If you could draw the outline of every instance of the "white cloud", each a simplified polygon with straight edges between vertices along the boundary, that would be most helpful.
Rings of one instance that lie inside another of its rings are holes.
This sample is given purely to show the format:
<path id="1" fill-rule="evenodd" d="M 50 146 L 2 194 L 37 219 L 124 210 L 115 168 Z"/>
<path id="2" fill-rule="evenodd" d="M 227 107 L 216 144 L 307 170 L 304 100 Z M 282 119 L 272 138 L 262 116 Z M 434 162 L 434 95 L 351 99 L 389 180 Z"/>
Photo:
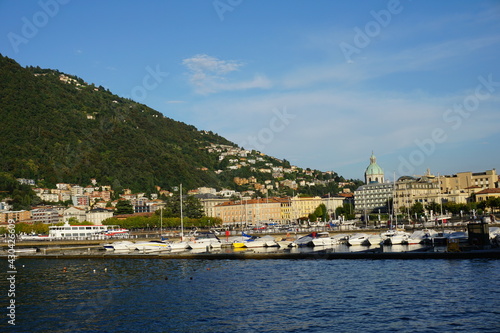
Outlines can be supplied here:
<path id="1" fill-rule="evenodd" d="M 190 83 L 194 86 L 197 93 L 205 95 L 222 91 L 227 91 L 244 90 L 258 88 L 269 88 L 272 82 L 263 75 L 256 74 L 252 79 L 234 82 L 227 79 L 228 74 L 232 72 L 239 71 L 244 64 L 234 60 L 223 60 L 204 54 L 200 54 L 183 60 L 183 64 L 189 71 L 189 76 Z"/>
<path id="2" fill-rule="evenodd" d="M 247 97 L 224 98 L 197 105 L 195 112 L 205 128 L 209 128 L 238 144 L 251 148 L 248 144 L 250 137 L 257 138 L 261 135 L 260 145 L 263 152 L 270 155 L 287 159 L 302 166 L 308 161 L 306 166 L 326 170 L 334 170 L 353 163 L 365 161 L 372 149 L 379 155 L 397 154 L 402 151 L 415 148 L 417 140 L 421 142 L 432 138 L 432 131 L 437 128 L 443 129 L 446 135 L 446 140 L 438 145 L 458 144 L 475 140 L 481 140 L 497 132 L 500 125 L 500 117 L 495 111 L 494 96 L 480 105 L 479 109 L 457 129 L 452 128 L 453 123 L 447 123 L 443 118 L 444 112 L 455 104 L 463 102 L 464 98 L 469 95 L 466 90 L 443 96 L 434 96 L 420 92 L 398 93 L 386 93 L 382 95 L 378 92 L 358 91 L 345 89 L 333 91 L 325 89 L 311 92 L 286 92 Z M 274 109 L 284 109 L 294 117 L 281 129 L 281 123 L 271 122 L 275 116 Z M 272 131 L 274 125 L 280 131 Z"/>

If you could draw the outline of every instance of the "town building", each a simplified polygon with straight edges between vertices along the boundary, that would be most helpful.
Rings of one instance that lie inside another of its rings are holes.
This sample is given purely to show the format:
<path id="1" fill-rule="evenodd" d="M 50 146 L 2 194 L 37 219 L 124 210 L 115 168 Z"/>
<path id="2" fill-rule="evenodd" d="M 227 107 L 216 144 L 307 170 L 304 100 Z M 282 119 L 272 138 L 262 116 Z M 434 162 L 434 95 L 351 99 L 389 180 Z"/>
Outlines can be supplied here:
<path id="1" fill-rule="evenodd" d="M 103 221 L 109 218 L 113 217 L 113 211 L 100 208 L 96 208 L 98 209 L 93 209 L 87 212 L 86 214 L 86 218 L 85 220 L 95 225 L 102 225 L 102 221 Z"/>
<path id="2" fill-rule="evenodd" d="M 335 216 L 335 212 L 338 207 L 343 207 L 343 204 L 347 202 L 346 201 L 344 196 L 333 196 L 331 197 L 330 196 L 322 198 L 322 203 L 326 205 L 325 206 L 327 209 L 328 216 L 337 218 L 339 218 Z"/>
<path id="3" fill-rule="evenodd" d="M 232 201 L 226 201 L 214 207 L 215 216 L 221 219 L 223 224 L 230 225 L 256 225 L 270 222 L 272 221 L 277 222 L 281 222 L 282 219 L 281 214 L 281 201 L 274 198 L 261 198 L 257 199 Z"/>
<path id="4" fill-rule="evenodd" d="M 66 222 L 70 220 L 71 218 L 75 219 L 79 222 L 82 222 L 86 220 L 86 209 L 79 207 L 70 207 L 63 211 L 63 221 Z"/>
<path id="5" fill-rule="evenodd" d="M 500 188 L 488 188 L 475 193 L 477 203 L 478 202 L 485 201 L 489 199 L 487 198 L 499 198 L 500 196 Z"/>
<path id="6" fill-rule="evenodd" d="M 13 206 L 9 204 L 5 201 L 1 201 L 0 204 L 0 211 L 6 211 L 11 210 Z"/>
<path id="7" fill-rule="evenodd" d="M 10 211 L 0 212 L 0 224 L 5 224 L 9 222 L 7 221 L 12 219 L 13 220 L 17 222 L 15 223 L 24 222 L 31 222 L 31 215 L 30 211 L 25 210 L 21 210 L 19 211 Z"/>
<path id="8" fill-rule="evenodd" d="M 356 189 L 354 194 L 355 208 L 356 212 L 363 214 L 376 213 L 389 213 L 389 203 L 393 195 L 393 191 L 394 187 L 393 183 L 384 182 L 385 178 L 383 169 L 377 164 L 375 155 L 372 153 L 370 159 L 370 163 L 365 172 L 365 184 Z"/>
<path id="9" fill-rule="evenodd" d="M 200 201 L 201 204 L 203 208 L 204 215 L 210 217 L 216 217 L 216 213 L 215 208 L 216 206 L 228 201 L 228 199 L 226 198 L 219 198 L 213 195 L 208 194 L 210 195 L 204 194 L 206 195 L 196 195 L 196 196 Z"/>
<path id="10" fill-rule="evenodd" d="M 472 192 L 476 192 L 482 189 L 494 188 L 498 188 L 498 180 L 499 178 L 496 172 L 496 168 L 491 170 L 487 170 L 483 172 L 460 172 L 456 174 L 452 175 L 447 175 L 438 177 L 442 194 L 443 193 L 449 193 L 454 190 L 458 190 L 471 189 L 477 188 L 478 190 Z M 469 190 L 468 194 L 472 194 Z"/>
<path id="11" fill-rule="evenodd" d="M 379 183 L 384 183 L 384 172 L 382 168 L 377 164 L 375 155 L 374 155 L 372 151 L 372 154 L 370 158 L 370 163 L 365 172 L 365 182 L 366 184 Z"/>
<path id="12" fill-rule="evenodd" d="M 318 196 L 314 197 L 301 197 L 295 196 L 290 199 L 291 204 L 290 209 L 290 218 L 285 220 L 295 221 L 301 218 L 307 218 L 309 214 L 313 213 L 323 202 L 321 197 Z"/>
<path id="13" fill-rule="evenodd" d="M 86 207 L 90 206 L 90 197 L 87 195 L 72 195 L 72 202 L 74 206 L 79 206 Z"/>
<path id="14" fill-rule="evenodd" d="M 404 176 L 399 178 L 395 185 L 394 194 L 394 204 L 395 210 L 399 213 L 404 208 L 408 209 L 416 203 L 418 202 L 422 203 L 424 207 L 431 202 L 442 203 L 443 199 L 438 184 L 435 180 L 435 176 L 429 174 L 418 178 L 409 176 Z"/>
<path id="15" fill-rule="evenodd" d="M 55 224 L 61 222 L 61 217 L 56 209 L 55 209 L 51 207 L 43 207 L 39 208 L 36 208 L 31 210 L 31 217 L 32 223 L 36 223 Z"/>

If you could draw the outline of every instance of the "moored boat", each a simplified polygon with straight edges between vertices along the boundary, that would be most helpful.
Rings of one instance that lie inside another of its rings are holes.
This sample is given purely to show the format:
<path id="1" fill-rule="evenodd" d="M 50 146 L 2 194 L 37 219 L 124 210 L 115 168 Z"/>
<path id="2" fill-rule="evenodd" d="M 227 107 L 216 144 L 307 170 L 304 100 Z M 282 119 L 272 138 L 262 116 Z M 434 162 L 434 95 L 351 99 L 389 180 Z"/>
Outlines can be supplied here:
<path id="1" fill-rule="evenodd" d="M 189 241 L 187 242 L 190 248 L 193 249 L 202 249 L 221 248 L 221 242 L 219 238 L 214 234 L 216 233 L 209 232 L 205 232 L 203 233 L 199 233 Z"/>
<path id="2" fill-rule="evenodd" d="M 134 248 L 137 250 L 145 252 L 167 251 L 170 250 L 170 244 L 163 241 L 159 241 L 153 240 L 152 241 L 140 242 L 136 243 L 127 247 L 132 248 Z"/>
<path id="3" fill-rule="evenodd" d="M 381 244 L 382 245 L 398 245 L 402 244 L 406 242 L 410 235 L 410 234 L 401 230 L 388 230 L 388 231 L 381 234 L 382 239 Z"/>
<path id="4" fill-rule="evenodd" d="M 108 251 L 117 251 L 134 250 L 133 245 L 136 244 L 130 241 L 118 241 L 113 243 L 105 244 L 103 245 L 104 249 Z"/>
<path id="5" fill-rule="evenodd" d="M 352 235 L 348 238 L 347 243 L 348 245 L 353 246 L 361 245 L 366 242 L 369 238 L 369 235 L 365 233 L 357 233 Z"/>
<path id="6" fill-rule="evenodd" d="M 321 232 L 317 234 L 316 237 L 312 239 L 313 246 L 331 246 L 333 245 L 333 241 L 331 238 L 329 233 L 327 232 Z"/>

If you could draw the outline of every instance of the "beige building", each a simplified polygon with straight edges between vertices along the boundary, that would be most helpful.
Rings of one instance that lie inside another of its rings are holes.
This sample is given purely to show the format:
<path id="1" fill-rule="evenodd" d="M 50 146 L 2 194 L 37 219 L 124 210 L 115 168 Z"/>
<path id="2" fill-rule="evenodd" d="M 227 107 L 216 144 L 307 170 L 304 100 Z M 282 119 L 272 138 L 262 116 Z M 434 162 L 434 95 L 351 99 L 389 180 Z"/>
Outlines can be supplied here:
<path id="1" fill-rule="evenodd" d="M 489 198 L 496 198 L 500 197 L 500 188 L 494 188 L 490 189 L 485 189 L 476 193 L 476 201 L 479 202 L 487 200 Z"/>
<path id="2" fill-rule="evenodd" d="M 418 178 L 408 176 L 404 176 L 399 178 L 395 185 L 394 192 L 394 202 L 395 208 L 398 212 L 402 206 L 408 208 L 417 202 L 421 202 L 424 206 L 431 202 L 435 202 L 440 203 L 442 198 L 439 187 L 437 182 L 434 181 L 434 177 L 430 176 L 425 176 Z"/>
<path id="3" fill-rule="evenodd" d="M 315 211 L 317 207 L 323 203 L 330 205 L 333 210 L 336 205 L 341 205 L 340 199 L 332 198 L 325 203 L 321 197 L 292 197 L 290 198 L 264 198 L 233 201 L 226 201 L 213 207 L 214 216 L 222 219 L 223 223 L 228 224 L 251 224 L 256 225 L 264 223 L 273 222 L 284 223 L 296 220 L 302 217 L 306 217 Z"/>
<path id="4" fill-rule="evenodd" d="M 251 224 L 256 225 L 272 221 L 281 222 L 281 202 L 274 198 L 266 198 L 264 199 L 256 199 L 232 201 L 227 201 L 215 206 L 214 208 L 215 216 L 221 219 L 223 224 L 233 224 L 246 225 Z"/>
<path id="5" fill-rule="evenodd" d="M 326 205 L 328 215 L 332 217 L 334 213 L 337 208 L 343 206 L 346 197 L 340 196 L 337 197 L 332 197 L 322 198 L 322 203 Z"/>
<path id="6" fill-rule="evenodd" d="M 291 197 L 291 202 L 290 220 L 296 220 L 302 217 L 306 217 L 310 214 L 314 212 L 323 202 L 321 197 L 317 196 L 315 197 Z"/>
<path id="7" fill-rule="evenodd" d="M 217 217 L 215 209 L 216 206 L 228 201 L 228 199 L 226 198 L 201 198 L 200 201 L 203 207 L 204 215 L 208 217 Z"/>
<path id="8" fill-rule="evenodd" d="M 484 189 L 493 188 L 497 187 L 498 181 L 498 176 L 495 169 L 487 170 L 488 171 L 474 173 L 472 172 L 461 172 L 454 175 L 448 176 L 441 176 L 437 178 L 440 184 L 441 190 L 443 194 L 458 190 L 466 190 L 471 194 L 479 190 Z M 477 190 L 473 191 L 475 187 Z"/>
<path id="9" fill-rule="evenodd" d="M 21 222 L 31 222 L 31 211 L 22 210 L 20 211 L 11 211 L 1 212 L 0 215 L 0 224 L 4 224 L 8 222 L 11 219 L 16 221 L 16 223 Z"/>
<path id="10" fill-rule="evenodd" d="M 95 209 L 86 213 L 86 221 L 90 222 L 91 224 L 98 225 L 102 225 L 102 221 L 103 221 L 109 218 L 113 217 L 113 211 L 108 210 L 104 209 Z"/>

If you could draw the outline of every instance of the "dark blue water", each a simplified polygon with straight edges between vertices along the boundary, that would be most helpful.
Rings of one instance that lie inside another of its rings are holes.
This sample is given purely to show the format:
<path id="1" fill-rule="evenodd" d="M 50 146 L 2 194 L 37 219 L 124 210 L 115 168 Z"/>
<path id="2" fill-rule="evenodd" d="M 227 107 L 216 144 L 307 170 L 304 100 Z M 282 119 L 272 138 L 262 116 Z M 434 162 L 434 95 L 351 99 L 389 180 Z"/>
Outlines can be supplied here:
<path id="1" fill-rule="evenodd" d="M 16 327 L 8 327 L 4 309 L 1 331 L 8 329 L 19 332 L 328 332 L 500 332 L 500 260 L 494 260 L 223 260 L 167 260 L 145 259 L 70 260 L 19 259 L 16 286 Z M 6 282 L 1 281 L 2 294 L 6 295 L 8 288 Z"/>

